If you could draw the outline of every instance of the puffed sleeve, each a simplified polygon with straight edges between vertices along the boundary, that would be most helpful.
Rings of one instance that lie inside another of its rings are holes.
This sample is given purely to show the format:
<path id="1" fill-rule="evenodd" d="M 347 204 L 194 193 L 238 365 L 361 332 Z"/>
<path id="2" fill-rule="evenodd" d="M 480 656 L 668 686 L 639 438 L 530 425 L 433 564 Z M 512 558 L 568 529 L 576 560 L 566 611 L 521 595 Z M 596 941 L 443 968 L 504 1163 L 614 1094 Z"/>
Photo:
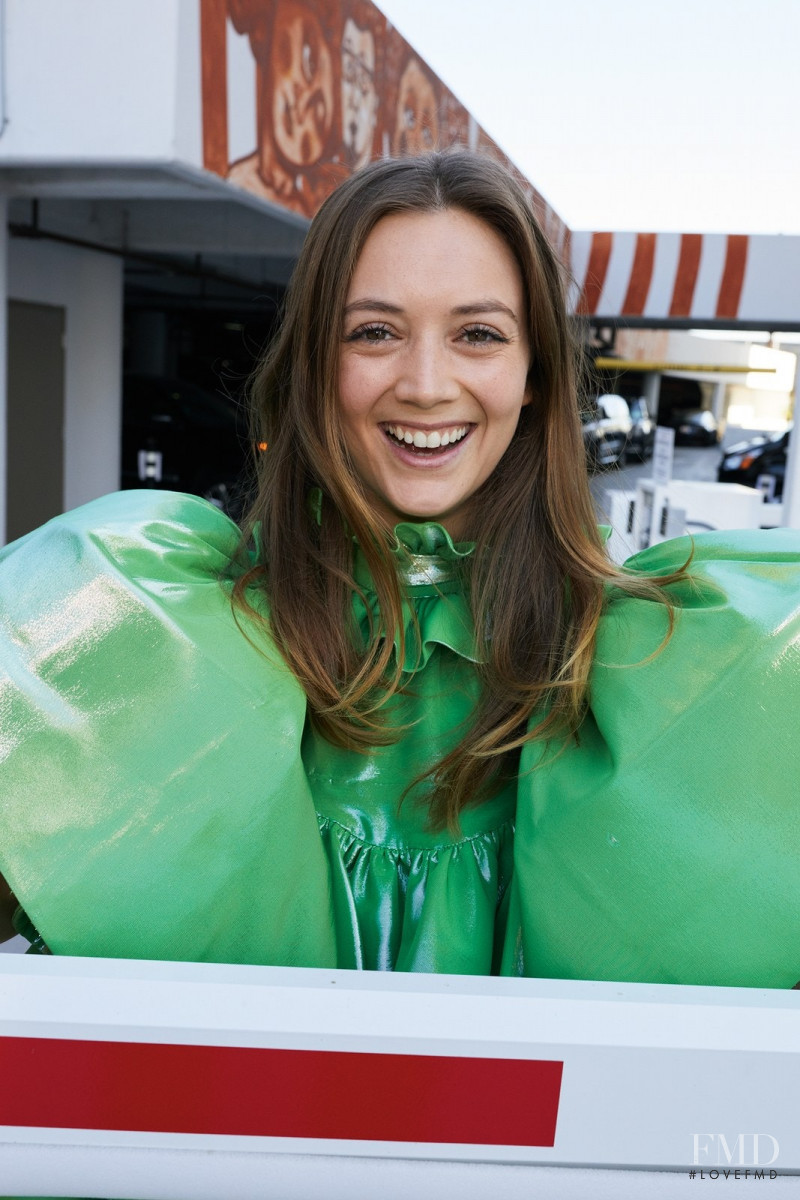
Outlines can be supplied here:
<path id="1" fill-rule="evenodd" d="M 335 960 L 328 871 L 299 751 L 306 712 L 304 694 L 262 632 L 232 611 L 229 589 L 221 581 L 237 548 L 238 530 L 220 511 L 196 497 L 154 491 L 118 493 L 58 518 L 6 549 L 0 558 L 0 870 L 53 953 L 184 960 L 330 966 Z"/>
<path id="2" fill-rule="evenodd" d="M 778 530 L 709 534 L 695 539 L 690 581 L 672 589 L 680 606 L 672 638 L 661 648 L 667 629 L 666 612 L 657 602 L 618 596 L 611 600 L 601 624 L 590 692 L 591 710 L 578 735 L 559 754 L 529 745 L 522 757 L 511 920 L 503 970 L 533 976 L 739 986 L 792 987 L 800 980 L 800 533 Z M 693 546 L 686 538 L 646 550 L 627 564 L 636 571 L 666 573 L 683 565 Z"/>

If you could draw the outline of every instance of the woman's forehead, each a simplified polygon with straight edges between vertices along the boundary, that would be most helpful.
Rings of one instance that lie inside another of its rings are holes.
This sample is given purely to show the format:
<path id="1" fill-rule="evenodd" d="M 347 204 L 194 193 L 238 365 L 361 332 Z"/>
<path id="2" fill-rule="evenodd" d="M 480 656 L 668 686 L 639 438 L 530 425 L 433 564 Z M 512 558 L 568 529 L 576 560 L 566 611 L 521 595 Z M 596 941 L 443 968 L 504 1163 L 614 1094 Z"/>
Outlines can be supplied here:
<path id="1" fill-rule="evenodd" d="M 424 295 L 468 292 L 474 301 L 481 297 L 496 297 L 509 307 L 520 306 L 523 289 L 522 275 L 514 254 L 500 235 L 484 221 L 460 208 L 391 214 L 381 219 L 367 237 L 356 263 L 347 296 L 348 305 L 361 298 L 395 296 L 408 300 Z"/>

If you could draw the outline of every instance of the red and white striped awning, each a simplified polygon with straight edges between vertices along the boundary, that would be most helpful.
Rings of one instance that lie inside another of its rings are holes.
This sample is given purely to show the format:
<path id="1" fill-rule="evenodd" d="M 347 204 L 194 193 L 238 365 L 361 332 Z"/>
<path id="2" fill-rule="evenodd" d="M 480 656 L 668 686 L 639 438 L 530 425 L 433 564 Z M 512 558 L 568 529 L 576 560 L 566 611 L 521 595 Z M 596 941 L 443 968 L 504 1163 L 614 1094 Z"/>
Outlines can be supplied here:
<path id="1" fill-rule="evenodd" d="M 663 326 L 673 323 L 742 323 L 761 329 L 800 327 L 800 293 L 796 284 L 800 273 L 800 237 L 762 236 L 739 234 L 572 232 L 570 239 L 571 270 L 575 285 L 573 301 L 577 313 L 598 318 L 640 320 Z"/>

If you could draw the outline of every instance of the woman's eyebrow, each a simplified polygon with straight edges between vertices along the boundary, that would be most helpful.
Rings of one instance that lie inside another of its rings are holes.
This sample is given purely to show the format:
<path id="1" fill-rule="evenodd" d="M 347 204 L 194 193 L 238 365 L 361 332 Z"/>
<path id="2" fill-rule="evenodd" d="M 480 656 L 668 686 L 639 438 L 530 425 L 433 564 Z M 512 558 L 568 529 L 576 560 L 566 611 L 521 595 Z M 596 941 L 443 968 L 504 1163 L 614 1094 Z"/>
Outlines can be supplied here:
<path id="1" fill-rule="evenodd" d="M 459 306 L 452 310 L 454 315 L 471 315 L 486 314 L 498 312 L 503 313 L 508 316 L 518 325 L 519 321 L 514 311 L 501 301 L 494 299 L 487 299 L 470 304 Z"/>
<path id="2" fill-rule="evenodd" d="M 487 299 L 468 304 L 454 307 L 451 311 L 453 315 L 460 316 L 476 315 L 494 313 L 503 313 L 509 317 L 518 325 L 519 321 L 514 311 L 502 302 L 495 299 Z M 402 314 L 404 310 L 400 307 L 378 299 L 370 298 L 361 298 L 347 305 L 344 310 L 345 315 L 361 311 L 376 311 L 395 315 Z"/>
<path id="3" fill-rule="evenodd" d="M 345 315 L 359 311 L 378 311 L 397 315 L 403 312 L 402 308 L 378 299 L 368 298 L 363 298 L 355 301 L 347 305 L 344 310 Z"/>

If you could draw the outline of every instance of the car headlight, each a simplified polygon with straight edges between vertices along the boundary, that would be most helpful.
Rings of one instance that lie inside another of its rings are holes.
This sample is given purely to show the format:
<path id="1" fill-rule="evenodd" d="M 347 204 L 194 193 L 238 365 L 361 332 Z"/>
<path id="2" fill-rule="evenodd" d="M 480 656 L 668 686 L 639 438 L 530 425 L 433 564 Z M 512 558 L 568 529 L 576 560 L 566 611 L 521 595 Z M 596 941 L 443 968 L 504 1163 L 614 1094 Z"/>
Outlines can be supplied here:
<path id="1" fill-rule="evenodd" d="M 722 463 L 722 468 L 726 470 L 735 470 L 740 468 L 742 463 L 742 455 L 734 455 L 729 457 L 723 458 Z"/>

